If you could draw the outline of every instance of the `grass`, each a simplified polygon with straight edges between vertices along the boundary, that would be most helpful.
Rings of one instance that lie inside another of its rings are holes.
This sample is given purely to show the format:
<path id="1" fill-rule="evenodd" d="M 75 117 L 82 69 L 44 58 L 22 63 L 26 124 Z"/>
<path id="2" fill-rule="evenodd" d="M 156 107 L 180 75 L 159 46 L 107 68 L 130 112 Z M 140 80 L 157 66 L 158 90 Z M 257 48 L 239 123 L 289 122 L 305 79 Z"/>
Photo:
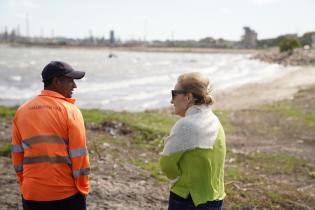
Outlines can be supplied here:
<path id="1" fill-rule="evenodd" d="M 255 155 L 248 157 L 248 164 L 259 168 L 259 170 L 270 175 L 275 174 L 288 174 L 288 175 L 294 172 L 299 171 L 301 172 L 304 168 L 305 170 L 308 168 L 307 163 L 305 160 L 296 157 L 283 154 L 278 154 L 260 153 L 256 153 Z"/>
<path id="2" fill-rule="evenodd" d="M 88 123 L 90 122 L 99 124 L 106 121 L 117 121 L 125 123 L 132 128 L 139 130 L 150 130 L 161 133 L 168 133 L 171 126 L 176 122 L 177 118 L 172 115 L 164 113 L 154 112 L 116 112 L 112 111 L 90 110 L 82 110 L 83 115 L 86 122 Z"/>
<path id="3" fill-rule="evenodd" d="M 307 121 L 310 125 L 311 126 L 315 127 L 315 112 L 314 114 L 310 114 L 306 116 L 305 117 L 305 121 Z"/>
<path id="4" fill-rule="evenodd" d="M 315 171 L 311 171 L 310 173 L 309 171 L 309 176 L 314 179 L 315 179 Z"/>
<path id="5" fill-rule="evenodd" d="M 236 181 L 234 182 L 253 183 L 258 182 L 260 181 L 258 177 L 247 174 L 244 173 L 240 168 L 236 166 L 232 166 L 225 169 L 225 179 L 227 182 L 231 182 Z"/>
<path id="6" fill-rule="evenodd" d="M 274 106 L 275 110 L 276 111 L 289 117 L 298 118 L 301 116 L 303 116 L 303 114 L 302 110 L 295 106 L 289 103 L 284 101 L 285 102 L 275 104 Z"/>
<path id="7" fill-rule="evenodd" d="M 11 153 L 11 144 L 5 143 L 7 144 L 3 144 L 0 148 L 0 156 L 4 156 L 9 157 Z"/>
<path id="8" fill-rule="evenodd" d="M 272 177 L 278 175 L 285 175 L 298 174 L 306 177 L 307 175 L 311 176 L 311 172 L 309 172 L 312 168 L 306 160 L 296 157 L 284 154 L 273 154 L 260 152 L 248 155 L 240 154 L 234 154 L 228 150 L 226 160 L 234 159 L 233 163 L 226 163 L 225 172 L 225 179 L 227 183 L 231 182 L 244 183 L 248 184 L 264 182 L 267 181 L 260 177 L 261 174 L 265 174 L 267 178 L 268 177 Z M 315 172 L 313 172 L 314 177 L 315 179 Z"/>
<path id="9" fill-rule="evenodd" d="M 227 163 L 225 169 L 225 187 L 227 195 L 225 205 L 227 209 L 280 209 L 308 209 L 300 206 L 299 202 L 306 201 L 311 199 L 308 194 L 299 192 L 295 187 L 279 181 L 286 177 L 298 176 L 300 179 L 303 178 L 308 179 L 309 176 L 315 179 L 315 172 L 309 172 L 310 167 L 305 160 L 292 156 L 280 154 L 258 153 L 249 155 L 239 154 L 234 154 L 228 151 L 227 156 L 227 160 L 233 158 L 234 160 L 231 164 Z M 300 201 L 296 200 L 298 196 Z"/>
<path id="10" fill-rule="evenodd" d="M 85 123 L 89 123 L 100 124 L 104 121 L 103 111 L 96 109 L 82 109 L 81 111 L 85 121 Z"/>
<path id="11" fill-rule="evenodd" d="M 283 200 L 284 198 L 283 194 L 281 194 L 278 192 L 272 191 L 268 191 L 270 192 L 266 192 L 267 196 L 274 202 L 278 202 Z"/>
<path id="12" fill-rule="evenodd" d="M 130 162 L 139 168 L 145 170 L 149 172 L 151 176 L 158 180 L 160 182 L 164 184 L 169 181 L 168 180 L 166 176 L 165 176 L 161 170 L 158 162 L 153 162 L 141 160 L 130 160 Z"/>
<path id="13" fill-rule="evenodd" d="M 82 112 L 86 123 L 90 123 L 95 124 L 99 126 L 103 123 L 113 121 L 125 123 L 127 127 L 131 129 L 135 134 L 133 139 L 135 144 L 142 148 L 149 149 L 161 149 L 161 140 L 169 134 L 171 128 L 179 118 L 171 114 L 156 112 L 125 112 L 105 111 L 93 109 L 89 110 L 83 109 Z M 229 120 L 228 112 L 220 110 L 216 110 L 215 112 L 219 118 L 223 125 L 226 132 L 231 133 L 235 130 L 234 129 Z"/>
<path id="14" fill-rule="evenodd" d="M 13 118 L 16 111 L 17 107 L 10 107 L 0 106 L 0 116 L 6 118 Z"/>
<path id="15" fill-rule="evenodd" d="M 230 121 L 229 116 L 229 112 L 222 110 L 214 110 L 214 112 L 217 116 L 222 124 L 223 128 L 224 128 L 225 132 L 230 134 L 234 133 L 236 129 L 232 124 Z"/>
<path id="16" fill-rule="evenodd" d="M 159 146 L 162 139 L 169 134 L 171 128 L 175 123 L 177 119 L 175 116 L 169 114 L 156 112 L 116 112 L 112 111 L 90 110 L 82 110 L 83 115 L 86 123 L 92 123 L 100 126 L 102 123 L 107 122 L 113 121 L 125 123 L 127 127 L 133 131 L 134 135 L 134 142 L 139 146 L 144 148 L 153 149 Z"/>
<path id="17" fill-rule="evenodd" d="M 315 110 L 304 110 L 306 109 L 302 107 L 292 103 L 292 101 L 283 101 L 269 105 L 264 105 L 260 107 L 265 110 L 279 113 L 285 117 L 289 117 L 294 119 L 297 120 L 301 121 L 310 126 L 315 127 Z"/>
<path id="18" fill-rule="evenodd" d="M 264 150 L 270 152 L 259 152 L 259 147 L 256 152 L 248 154 L 231 153 L 228 149 L 225 171 L 226 192 L 227 194 L 225 205 L 227 209 L 313 209 L 315 202 L 313 190 L 308 190 L 307 186 L 311 186 L 315 178 L 315 174 L 313 162 L 296 156 L 292 153 L 285 154 L 275 150 Z M 243 123 L 247 126 L 248 132 L 244 136 L 249 138 L 248 141 L 256 135 L 262 139 L 267 138 L 275 139 L 275 144 L 280 144 L 282 139 L 289 143 L 295 140 L 295 136 L 305 135 L 305 139 L 309 137 L 311 144 L 314 136 L 315 120 L 314 97 L 315 85 L 312 89 L 308 89 L 296 95 L 293 100 L 285 100 L 271 104 L 258 106 L 253 110 L 246 110 L 241 112 L 240 116 L 246 114 L 246 119 L 250 118 L 254 119 L 251 124 Z M 229 117 L 229 113 L 226 113 L 227 121 L 234 119 Z M 236 125 L 234 129 L 245 129 Z M 242 122 L 240 119 L 235 121 Z M 242 133 L 242 131 L 237 132 Z M 313 147 L 313 145 L 308 146 Z"/>

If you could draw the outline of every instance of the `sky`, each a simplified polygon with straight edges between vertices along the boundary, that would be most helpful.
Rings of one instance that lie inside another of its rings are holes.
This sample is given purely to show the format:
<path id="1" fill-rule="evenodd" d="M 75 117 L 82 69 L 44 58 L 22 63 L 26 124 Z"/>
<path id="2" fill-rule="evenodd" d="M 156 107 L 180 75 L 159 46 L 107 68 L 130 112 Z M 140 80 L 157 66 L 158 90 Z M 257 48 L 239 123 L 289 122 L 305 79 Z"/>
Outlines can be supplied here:
<path id="1" fill-rule="evenodd" d="M 283 34 L 294 33 L 300 36 L 309 31 L 315 31 L 315 0 L 0 0 L 0 31 L 18 29 L 22 35 L 41 36 L 51 37 L 60 36 L 75 38 L 85 38 L 91 35 L 108 39 L 110 30 L 114 30 L 115 36 L 123 40 L 135 39 L 148 40 L 198 40 L 205 37 L 222 38 L 235 41 L 241 38 L 244 26 L 250 27 L 258 33 L 258 39 L 273 38 Z"/>

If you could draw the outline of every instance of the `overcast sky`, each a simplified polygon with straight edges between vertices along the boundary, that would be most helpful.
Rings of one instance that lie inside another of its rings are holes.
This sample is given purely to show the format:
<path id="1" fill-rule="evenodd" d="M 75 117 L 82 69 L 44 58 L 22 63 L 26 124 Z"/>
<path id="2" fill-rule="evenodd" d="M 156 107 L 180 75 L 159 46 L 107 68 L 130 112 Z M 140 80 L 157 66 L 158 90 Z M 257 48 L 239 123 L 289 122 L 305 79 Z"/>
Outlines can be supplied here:
<path id="1" fill-rule="evenodd" d="M 0 0 L 0 31 L 4 32 L 5 26 L 9 30 L 19 27 L 23 36 L 29 31 L 30 35 L 35 36 L 43 35 L 48 36 L 63 36 L 77 38 L 87 37 L 91 35 L 109 38 L 109 31 L 114 30 L 116 35 L 123 40 L 132 39 L 160 40 L 173 39 L 198 39 L 206 37 L 222 38 L 230 40 L 239 40 L 243 32 L 243 26 L 249 26 L 258 33 L 258 39 L 270 38 L 287 33 L 296 33 L 300 35 L 308 31 L 315 31 L 315 0 Z M 27 31 L 27 21 L 29 26 Z"/>

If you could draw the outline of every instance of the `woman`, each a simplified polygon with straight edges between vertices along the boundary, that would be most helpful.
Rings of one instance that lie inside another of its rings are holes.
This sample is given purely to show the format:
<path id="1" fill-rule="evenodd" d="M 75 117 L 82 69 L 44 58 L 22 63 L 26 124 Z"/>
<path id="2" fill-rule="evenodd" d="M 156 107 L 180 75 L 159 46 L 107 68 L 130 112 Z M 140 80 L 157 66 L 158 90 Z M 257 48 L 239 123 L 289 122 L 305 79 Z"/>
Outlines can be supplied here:
<path id="1" fill-rule="evenodd" d="M 171 102 L 174 106 L 176 114 L 182 117 L 176 123 L 171 130 L 170 134 L 165 141 L 164 149 L 161 154 L 160 163 L 161 169 L 171 181 L 169 204 L 168 210 L 184 210 L 197 209 L 218 210 L 223 208 L 223 200 L 225 196 L 224 187 L 224 164 L 226 151 L 224 130 L 219 120 L 213 113 L 210 107 L 213 103 L 213 99 L 210 93 L 208 78 L 204 75 L 195 72 L 180 75 L 173 91 L 172 89 L 172 98 Z"/>

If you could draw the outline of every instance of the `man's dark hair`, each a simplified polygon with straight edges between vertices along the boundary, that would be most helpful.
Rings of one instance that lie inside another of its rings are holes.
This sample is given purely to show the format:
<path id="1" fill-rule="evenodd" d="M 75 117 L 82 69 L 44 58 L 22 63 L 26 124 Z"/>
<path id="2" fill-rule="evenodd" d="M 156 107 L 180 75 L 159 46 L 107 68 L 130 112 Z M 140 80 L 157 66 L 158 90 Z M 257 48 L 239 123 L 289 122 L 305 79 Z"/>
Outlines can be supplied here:
<path id="1" fill-rule="evenodd" d="M 50 79 L 46 81 L 43 81 L 44 85 L 44 88 L 47 88 L 51 86 L 53 78 Z"/>
<path id="2" fill-rule="evenodd" d="M 51 87 L 49 86 L 51 85 L 54 78 L 58 78 L 59 80 L 63 80 L 68 77 L 61 75 L 59 76 L 57 76 L 50 79 L 46 81 L 43 81 L 44 85 L 44 89 L 45 88 Z"/>

